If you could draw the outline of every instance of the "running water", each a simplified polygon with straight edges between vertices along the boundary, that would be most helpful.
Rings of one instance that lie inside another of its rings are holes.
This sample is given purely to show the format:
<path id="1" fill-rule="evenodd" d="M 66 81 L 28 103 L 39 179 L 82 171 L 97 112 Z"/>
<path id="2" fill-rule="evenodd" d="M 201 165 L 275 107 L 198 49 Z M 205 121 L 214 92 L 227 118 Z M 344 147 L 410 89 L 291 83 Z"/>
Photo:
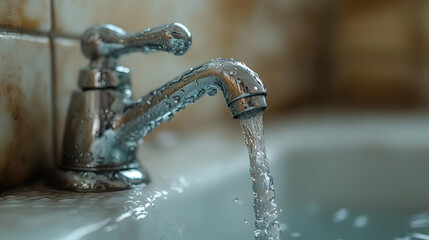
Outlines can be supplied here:
<path id="1" fill-rule="evenodd" d="M 263 135 L 262 112 L 255 114 L 249 114 L 241 117 L 240 119 L 242 131 L 244 135 L 246 145 L 248 149 L 250 161 L 250 173 L 253 185 L 252 187 L 254 198 L 255 226 L 254 235 L 257 240 L 281 240 L 280 224 L 277 220 L 278 216 L 277 205 L 275 202 L 275 194 L 273 180 L 269 170 L 269 161 L 267 157 Z"/>

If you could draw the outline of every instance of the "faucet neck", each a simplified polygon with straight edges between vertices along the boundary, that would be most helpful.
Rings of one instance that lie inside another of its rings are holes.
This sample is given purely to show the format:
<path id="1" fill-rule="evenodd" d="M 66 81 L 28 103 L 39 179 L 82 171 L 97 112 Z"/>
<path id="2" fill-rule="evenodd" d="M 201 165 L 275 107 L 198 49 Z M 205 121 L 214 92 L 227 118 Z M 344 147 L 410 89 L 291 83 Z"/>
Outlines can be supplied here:
<path id="1" fill-rule="evenodd" d="M 136 142 L 159 125 L 172 118 L 174 114 L 180 111 L 206 94 L 214 96 L 218 89 L 222 91 L 227 105 L 230 109 L 232 117 L 236 118 L 245 113 L 251 111 L 263 111 L 268 107 L 265 99 L 266 91 L 264 86 L 256 73 L 242 63 L 231 59 L 215 59 L 208 62 L 188 70 L 163 86 L 153 91 L 139 100 L 134 104 L 126 108 L 122 116 L 118 118 L 115 125 L 117 137 L 123 141 L 128 142 Z"/>

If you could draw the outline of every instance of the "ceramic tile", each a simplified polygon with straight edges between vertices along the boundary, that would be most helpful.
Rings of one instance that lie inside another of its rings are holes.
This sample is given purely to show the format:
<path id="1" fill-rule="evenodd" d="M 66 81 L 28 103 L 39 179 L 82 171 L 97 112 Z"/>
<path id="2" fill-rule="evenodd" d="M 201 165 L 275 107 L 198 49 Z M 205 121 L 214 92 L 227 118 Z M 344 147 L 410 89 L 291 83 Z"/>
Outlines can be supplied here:
<path id="1" fill-rule="evenodd" d="M 339 9 L 338 20 L 333 32 L 333 54 L 334 62 L 332 84 L 332 95 L 336 102 L 378 106 L 399 106 L 413 104 L 417 98 L 418 80 L 415 76 L 415 67 L 414 44 L 416 40 L 412 32 L 412 23 L 409 19 L 409 7 L 407 2 L 396 1 L 370 5 L 366 8 L 359 8 L 360 1 L 343 1 Z"/>
<path id="2" fill-rule="evenodd" d="M 419 1 L 417 5 L 420 11 L 418 16 L 420 17 L 421 21 L 418 31 L 420 31 L 421 35 L 420 44 L 423 45 L 420 54 L 422 54 L 421 59 L 422 59 L 420 64 L 421 68 L 420 77 L 422 79 L 422 83 L 420 87 L 420 94 L 422 98 L 423 103 L 425 106 L 429 106 L 429 48 L 429 1 Z"/>
<path id="3" fill-rule="evenodd" d="M 56 140 L 55 144 L 57 155 L 59 158 L 63 139 L 63 134 L 65 126 L 65 120 L 72 91 L 78 90 L 77 83 L 77 78 L 79 70 L 81 67 L 85 66 L 85 60 L 83 56 L 80 52 L 78 41 L 74 40 L 64 39 L 58 38 L 60 39 L 55 39 L 54 45 L 56 74 L 55 79 L 55 109 L 56 119 L 55 128 Z"/>
<path id="4" fill-rule="evenodd" d="M 425 53 L 426 56 L 429 60 L 429 56 L 427 56 L 429 53 L 429 2 L 425 1 L 420 1 L 418 6 L 420 11 L 418 13 L 420 18 L 421 16 L 421 26 L 420 24 L 421 29 L 417 29 L 421 31 L 422 39 L 422 44 L 424 45 Z"/>
<path id="5" fill-rule="evenodd" d="M 51 27 L 50 4 L 50 0 L 2 0 L 0 3 L 0 27 L 7 27 L 41 31 L 45 32 L 49 31 Z"/>
<path id="6" fill-rule="evenodd" d="M 79 0 L 70 1 L 66 0 L 54 0 L 55 16 L 56 23 L 55 30 L 60 33 L 66 33 L 75 35 L 79 35 L 87 28 L 95 24 L 104 23 L 109 23 L 117 25 L 128 31 L 138 31 L 144 28 L 167 23 L 174 21 L 180 21 L 185 24 L 189 24 L 192 18 L 198 10 L 205 9 L 209 2 L 205 0 L 201 1 L 183 1 L 180 5 L 171 0 L 163 1 L 137 0 L 125 0 L 121 1 L 109 0 L 95 0 L 91 1 Z"/>
<path id="7" fill-rule="evenodd" d="M 0 32 L 0 55 L 1 59 L 0 70 L 0 183 L 0 189 L 18 184 L 38 173 L 38 171 L 52 163 L 52 141 L 51 108 L 51 78 L 49 46 L 48 39 L 44 37 L 36 37 Z"/>
<path id="8" fill-rule="evenodd" d="M 360 1 L 348 0 L 339 5 L 339 11 L 337 24 L 334 34 L 337 51 L 361 52 L 361 54 L 376 54 L 380 55 L 391 54 L 406 54 L 412 50 L 414 40 L 412 22 L 409 18 L 409 7 L 407 2 L 398 1 L 392 2 L 385 2 L 379 5 L 375 4 L 369 4 L 367 8 L 359 8 Z"/>

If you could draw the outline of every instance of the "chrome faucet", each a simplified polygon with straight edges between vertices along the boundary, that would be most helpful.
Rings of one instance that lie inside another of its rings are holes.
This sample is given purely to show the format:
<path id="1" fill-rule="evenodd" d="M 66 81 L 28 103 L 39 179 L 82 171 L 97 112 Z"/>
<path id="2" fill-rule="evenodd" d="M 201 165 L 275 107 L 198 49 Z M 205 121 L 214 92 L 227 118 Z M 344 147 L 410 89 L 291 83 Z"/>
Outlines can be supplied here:
<path id="1" fill-rule="evenodd" d="M 81 37 L 82 53 L 91 60 L 88 66 L 80 70 L 78 84 L 81 90 L 73 92 L 68 112 L 61 157 L 58 163 L 58 169 L 50 182 L 60 189 L 85 192 L 121 190 L 129 188 L 133 185 L 148 182 L 149 178 L 147 173 L 137 160 L 136 155 L 139 140 L 160 124 L 169 119 L 176 113 L 206 94 L 213 95 L 220 89 L 223 93 L 233 118 L 237 118 L 249 112 L 262 111 L 267 108 L 265 97 L 266 89 L 256 73 L 242 63 L 231 59 L 215 59 L 191 69 L 180 75 L 168 83 L 136 101 L 132 101 L 132 93 L 128 68 L 119 65 L 118 60 L 122 55 L 136 51 L 147 53 L 158 51 L 170 52 L 176 55 L 183 55 L 191 45 L 191 34 L 186 27 L 178 23 L 172 23 L 133 34 L 128 34 L 122 29 L 110 24 L 91 27 Z"/>

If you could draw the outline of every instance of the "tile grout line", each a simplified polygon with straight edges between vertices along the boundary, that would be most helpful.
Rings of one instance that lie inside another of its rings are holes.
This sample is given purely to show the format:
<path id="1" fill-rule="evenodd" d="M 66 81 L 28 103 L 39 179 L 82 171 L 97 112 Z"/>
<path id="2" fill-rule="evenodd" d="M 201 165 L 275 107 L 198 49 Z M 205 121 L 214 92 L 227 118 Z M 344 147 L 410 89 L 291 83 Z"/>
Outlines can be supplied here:
<path id="1" fill-rule="evenodd" d="M 23 29 L 19 28 L 10 28 L 2 26 L 0 28 L 1 33 L 2 32 L 13 33 L 29 35 L 43 37 L 48 37 L 49 35 L 49 33 L 44 32 L 36 30 Z"/>
<path id="2" fill-rule="evenodd" d="M 59 34 L 54 31 L 54 29 L 50 29 L 49 32 L 44 32 L 36 30 L 30 30 L 26 29 L 14 28 L 0 27 L 0 32 L 11 33 L 15 33 L 19 34 L 35 36 L 40 37 L 46 37 L 51 38 L 49 37 L 56 38 L 61 38 L 73 40 L 80 40 L 80 38 L 81 37 L 70 34 L 62 34 L 64 33 Z"/>
<path id="3" fill-rule="evenodd" d="M 53 34 L 55 27 L 54 0 L 50 0 L 50 8 L 51 28 L 48 33 L 49 43 L 50 54 L 51 58 L 50 57 L 51 77 L 51 118 L 52 124 L 51 122 L 52 145 L 52 149 L 54 167 L 58 162 L 57 155 L 57 135 L 56 122 L 57 118 L 56 113 L 56 75 L 56 61 L 54 41 L 55 41 L 55 35 Z"/>

